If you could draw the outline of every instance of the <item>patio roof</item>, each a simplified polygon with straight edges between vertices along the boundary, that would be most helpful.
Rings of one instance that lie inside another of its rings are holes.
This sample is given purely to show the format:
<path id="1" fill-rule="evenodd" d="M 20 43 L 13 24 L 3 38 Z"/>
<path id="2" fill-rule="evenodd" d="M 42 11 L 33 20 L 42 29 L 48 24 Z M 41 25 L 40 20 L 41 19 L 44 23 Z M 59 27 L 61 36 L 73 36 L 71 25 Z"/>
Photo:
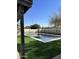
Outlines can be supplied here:
<path id="1" fill-rule="evenodd" d="M 32 0 L 17 0 L 17 20 L 19 20 L 21 16 L 21 12 L 22 8 L 20 8 L 20 6 L 24 7 L 24 14 L 32 5 Z"/>

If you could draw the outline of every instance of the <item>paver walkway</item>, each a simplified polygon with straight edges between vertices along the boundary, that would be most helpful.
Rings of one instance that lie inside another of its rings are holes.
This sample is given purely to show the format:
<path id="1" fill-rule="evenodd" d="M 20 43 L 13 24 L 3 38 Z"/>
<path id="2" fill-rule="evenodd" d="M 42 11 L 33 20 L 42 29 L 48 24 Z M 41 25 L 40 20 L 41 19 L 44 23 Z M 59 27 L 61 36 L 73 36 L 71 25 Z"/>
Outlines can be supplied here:
<path id="1" fill-rule="evenodd" d="M 53 58 L 51 59 L 61 59 L 61 55 L 59 55 Z"/>
<path id="2" fill-rule="evenodd" d="M 17 59 L 20 59 L 19 53 L 17 51 Z"/>

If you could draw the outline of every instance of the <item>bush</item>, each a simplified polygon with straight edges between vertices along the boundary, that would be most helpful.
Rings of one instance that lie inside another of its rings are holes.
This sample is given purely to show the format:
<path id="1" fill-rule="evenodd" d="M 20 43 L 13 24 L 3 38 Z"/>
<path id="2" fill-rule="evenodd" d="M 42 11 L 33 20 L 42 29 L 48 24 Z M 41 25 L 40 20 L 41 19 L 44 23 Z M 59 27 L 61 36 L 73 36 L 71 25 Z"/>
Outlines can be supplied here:
<path id="1" fill-rule="evenodd" d="M 32 29 L 39 29 L 40 27 L 40 25 L 36 24 L 34 24 L 29 27 Z"/>

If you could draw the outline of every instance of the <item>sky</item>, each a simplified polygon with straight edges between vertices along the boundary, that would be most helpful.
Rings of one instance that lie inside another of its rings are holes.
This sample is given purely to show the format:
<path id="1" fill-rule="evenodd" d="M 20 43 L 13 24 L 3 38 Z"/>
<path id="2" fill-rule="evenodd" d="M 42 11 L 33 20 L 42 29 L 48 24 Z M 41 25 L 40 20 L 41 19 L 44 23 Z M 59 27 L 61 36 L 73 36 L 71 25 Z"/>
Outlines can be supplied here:
<path id="1" fill-rule="evenodd" d="M 31 8 L 25 13 L 24 18 L 24 22 L 25 26 L 33 25 L 34 24 L 38 24 L 42 26 L 48 26 L 49 22 L 50 16 L 52 16 L 57 13 L 58 13 L 61 6 L 61 0 L 33 0 L 33 4 Z"/>

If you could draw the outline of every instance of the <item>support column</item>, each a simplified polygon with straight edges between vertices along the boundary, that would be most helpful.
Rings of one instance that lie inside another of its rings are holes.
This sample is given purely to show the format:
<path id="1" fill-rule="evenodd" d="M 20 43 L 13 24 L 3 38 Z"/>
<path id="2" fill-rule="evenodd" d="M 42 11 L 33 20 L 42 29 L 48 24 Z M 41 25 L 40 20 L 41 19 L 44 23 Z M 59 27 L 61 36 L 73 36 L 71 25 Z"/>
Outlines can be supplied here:
<path id="1" fill-rule="evenodd" d="M 21 31 L 21 59 L 25 59 L 25 48 L 24 35 L 24 16 L 23 18 L 24 14 L 24 8 L 25 7 L 21 6 L 22 10 L 21 11 L 21 17 L 20 21 Z"/>

